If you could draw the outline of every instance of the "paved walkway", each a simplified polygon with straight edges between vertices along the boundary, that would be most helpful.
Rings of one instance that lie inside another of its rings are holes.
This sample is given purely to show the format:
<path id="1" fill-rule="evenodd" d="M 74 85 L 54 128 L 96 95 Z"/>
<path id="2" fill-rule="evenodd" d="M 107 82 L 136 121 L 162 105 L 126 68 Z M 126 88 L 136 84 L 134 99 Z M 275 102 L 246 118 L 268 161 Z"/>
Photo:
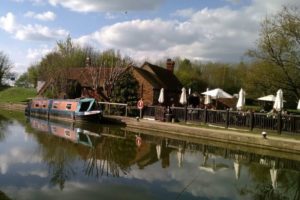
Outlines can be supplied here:
<path id="1" fill-rule="evenodd" d="M 287 137 L 273 135 L 267 135 L 267 139 L 264 139 L 261 134 L 254 133 L 246 130 L 230 129 L 221 128 L 221 127 L 212 126 L 212 128 L 202 127 L 193 125 L 155 121 L 154 120 L 140 119 L 138 120 L 134 118 L 123 117 L 109 116 L 109 118 L 126 124 L 127 127 L 132 128 L 150 131 L 153 131 L 190 137 L 199 138 L 215 141 L 219 141 L 228 143 L 233 144 L 244 145 L 252 147 L 285 152 L 298 154 L 300 157 L 300 140 L 295 139 Z"/>

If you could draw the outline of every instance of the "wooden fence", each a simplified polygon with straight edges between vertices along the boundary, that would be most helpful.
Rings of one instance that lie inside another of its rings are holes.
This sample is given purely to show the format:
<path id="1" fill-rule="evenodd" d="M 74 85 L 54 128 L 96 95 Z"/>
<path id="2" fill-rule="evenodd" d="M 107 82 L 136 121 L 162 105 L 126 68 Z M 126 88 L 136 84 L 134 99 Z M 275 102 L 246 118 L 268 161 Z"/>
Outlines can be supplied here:
<path id="1" fill-rule="evenodd" d="M 0 103 L 0 109 L 7 110 L 14 110 L 21 111 L 25 111 L 25 108 L 27 104 L 23 104 L 9 103 Z"/>

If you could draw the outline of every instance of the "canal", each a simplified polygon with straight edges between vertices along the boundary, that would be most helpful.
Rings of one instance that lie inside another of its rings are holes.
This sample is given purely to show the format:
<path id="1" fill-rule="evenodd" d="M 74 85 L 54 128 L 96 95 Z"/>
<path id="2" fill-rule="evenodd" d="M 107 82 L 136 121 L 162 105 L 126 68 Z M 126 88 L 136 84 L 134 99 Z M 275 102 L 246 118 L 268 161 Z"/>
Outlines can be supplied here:
<path id="1" fill-rule="evenodd" d="M 13 199 L 22 200 L 43 199 L 41 200 L 56 199 L 74 200 L 89 199 L 182 199 L 300 199 L 300 155 L 282 153 L 231 145 L 222 143 L 187 138 L 161 133 L 132 130 L 125 127 L 96 124 L 78 124 L 55 121 L 48 121 L 36 118 L 24 118 L 23 113 L 0 111 L 0 199 Z"/>

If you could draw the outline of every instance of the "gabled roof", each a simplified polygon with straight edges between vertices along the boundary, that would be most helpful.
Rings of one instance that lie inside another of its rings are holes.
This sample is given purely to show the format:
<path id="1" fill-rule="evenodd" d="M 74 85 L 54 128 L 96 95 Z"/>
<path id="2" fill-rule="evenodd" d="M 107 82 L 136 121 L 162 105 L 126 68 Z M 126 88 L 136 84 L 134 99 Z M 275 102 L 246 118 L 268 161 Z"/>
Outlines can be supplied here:
<path id="1" fill-rule="evenodd" d="M 147 62 L 145 62 L 140 68 L 150 73 L 152 76 L 153 81 L 155 80 L 159 85 L 161 87 L 157 88 L 155 89 L 158 89 L 163 88 L 171 90 L 181 90 L 182 86 L 182 85 L 175 75 L 170 71 L 164 68 L 160 67 L 156 65 L 151 64 Z"/>
<path id="2" fill-rule="evenodd" d="M 134 70 L 138 73 L 147 81 L 155 88 L 160 88 L 161 86 L 160 82 L 159 84 L 156 78 L 149 72 L 145 70 L 138 67 L 133 67 Z"/>

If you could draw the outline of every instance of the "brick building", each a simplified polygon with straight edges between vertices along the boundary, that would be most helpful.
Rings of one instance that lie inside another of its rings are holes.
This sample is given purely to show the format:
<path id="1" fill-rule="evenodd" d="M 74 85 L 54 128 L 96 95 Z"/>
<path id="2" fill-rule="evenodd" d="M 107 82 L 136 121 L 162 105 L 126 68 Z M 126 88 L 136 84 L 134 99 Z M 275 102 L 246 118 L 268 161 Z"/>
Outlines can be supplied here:
<path id="1" fill-rule="evenodd" d="M 182 86 L 180 82 L 174 74 L 174 67 L 175 63 L 169 58 L 166 63 L 166 69 L 146 62 L 140 67 L 133 67 L 133 75 L 139 83 L 139 97 L 143 98 L 145 105 L 154 105 L 158 104 L 159 93 L 161 88 L 164 88 L 164 94 L 165 100 L 164 104 L 169 105 L 175 104 L 176 105 L 178 104 Z"/>
<path id="2" fill-rule="evenodd" d="M 174 74 L 174 68 L 175 62 L 170 59 L 167 59 L 166 64 L 166 68 L 161 67 L 145 62 L 141 67 L 131 66 L 125 70 L 131 70 L 132 74 L 137 81 L 139 85 L 139 90 L 138 92 L 139 98 L 143 98 L 144 104 L 147 105 L 158 105 L 158 99 L 161 88 L 164 88 L 165 101 L 164 104 L 167 105 L 178 104 L 182 86 L 180 82 Z M 107 95 L 105 91 L 104 87 L 99 87 L 96 92 L 93 88 L 93 83 L 97 77 L 98 85 L 103 86 L 106 79 L 108 79 L 112 72 L 111 68 L 107 68 L 103 67 L 97 69 L 102 71 L 95 72 L 97 68 L 89 67 L 83 67 L 81 68 L 73 68 L 68 71 L 68 81 L 76 85 L 77 90 L 79 91 L 76 96 L 71 98 L 76 98 L 82 96 L 88 96 L 96 98 L 103 101 L 108 101 Z M 38 85 L 38 95 L 42 96 L 45 92 L 51 85 L 51 81 L 41 82 Z M 100 76 L 95 77 L 96 72 Z"/>

